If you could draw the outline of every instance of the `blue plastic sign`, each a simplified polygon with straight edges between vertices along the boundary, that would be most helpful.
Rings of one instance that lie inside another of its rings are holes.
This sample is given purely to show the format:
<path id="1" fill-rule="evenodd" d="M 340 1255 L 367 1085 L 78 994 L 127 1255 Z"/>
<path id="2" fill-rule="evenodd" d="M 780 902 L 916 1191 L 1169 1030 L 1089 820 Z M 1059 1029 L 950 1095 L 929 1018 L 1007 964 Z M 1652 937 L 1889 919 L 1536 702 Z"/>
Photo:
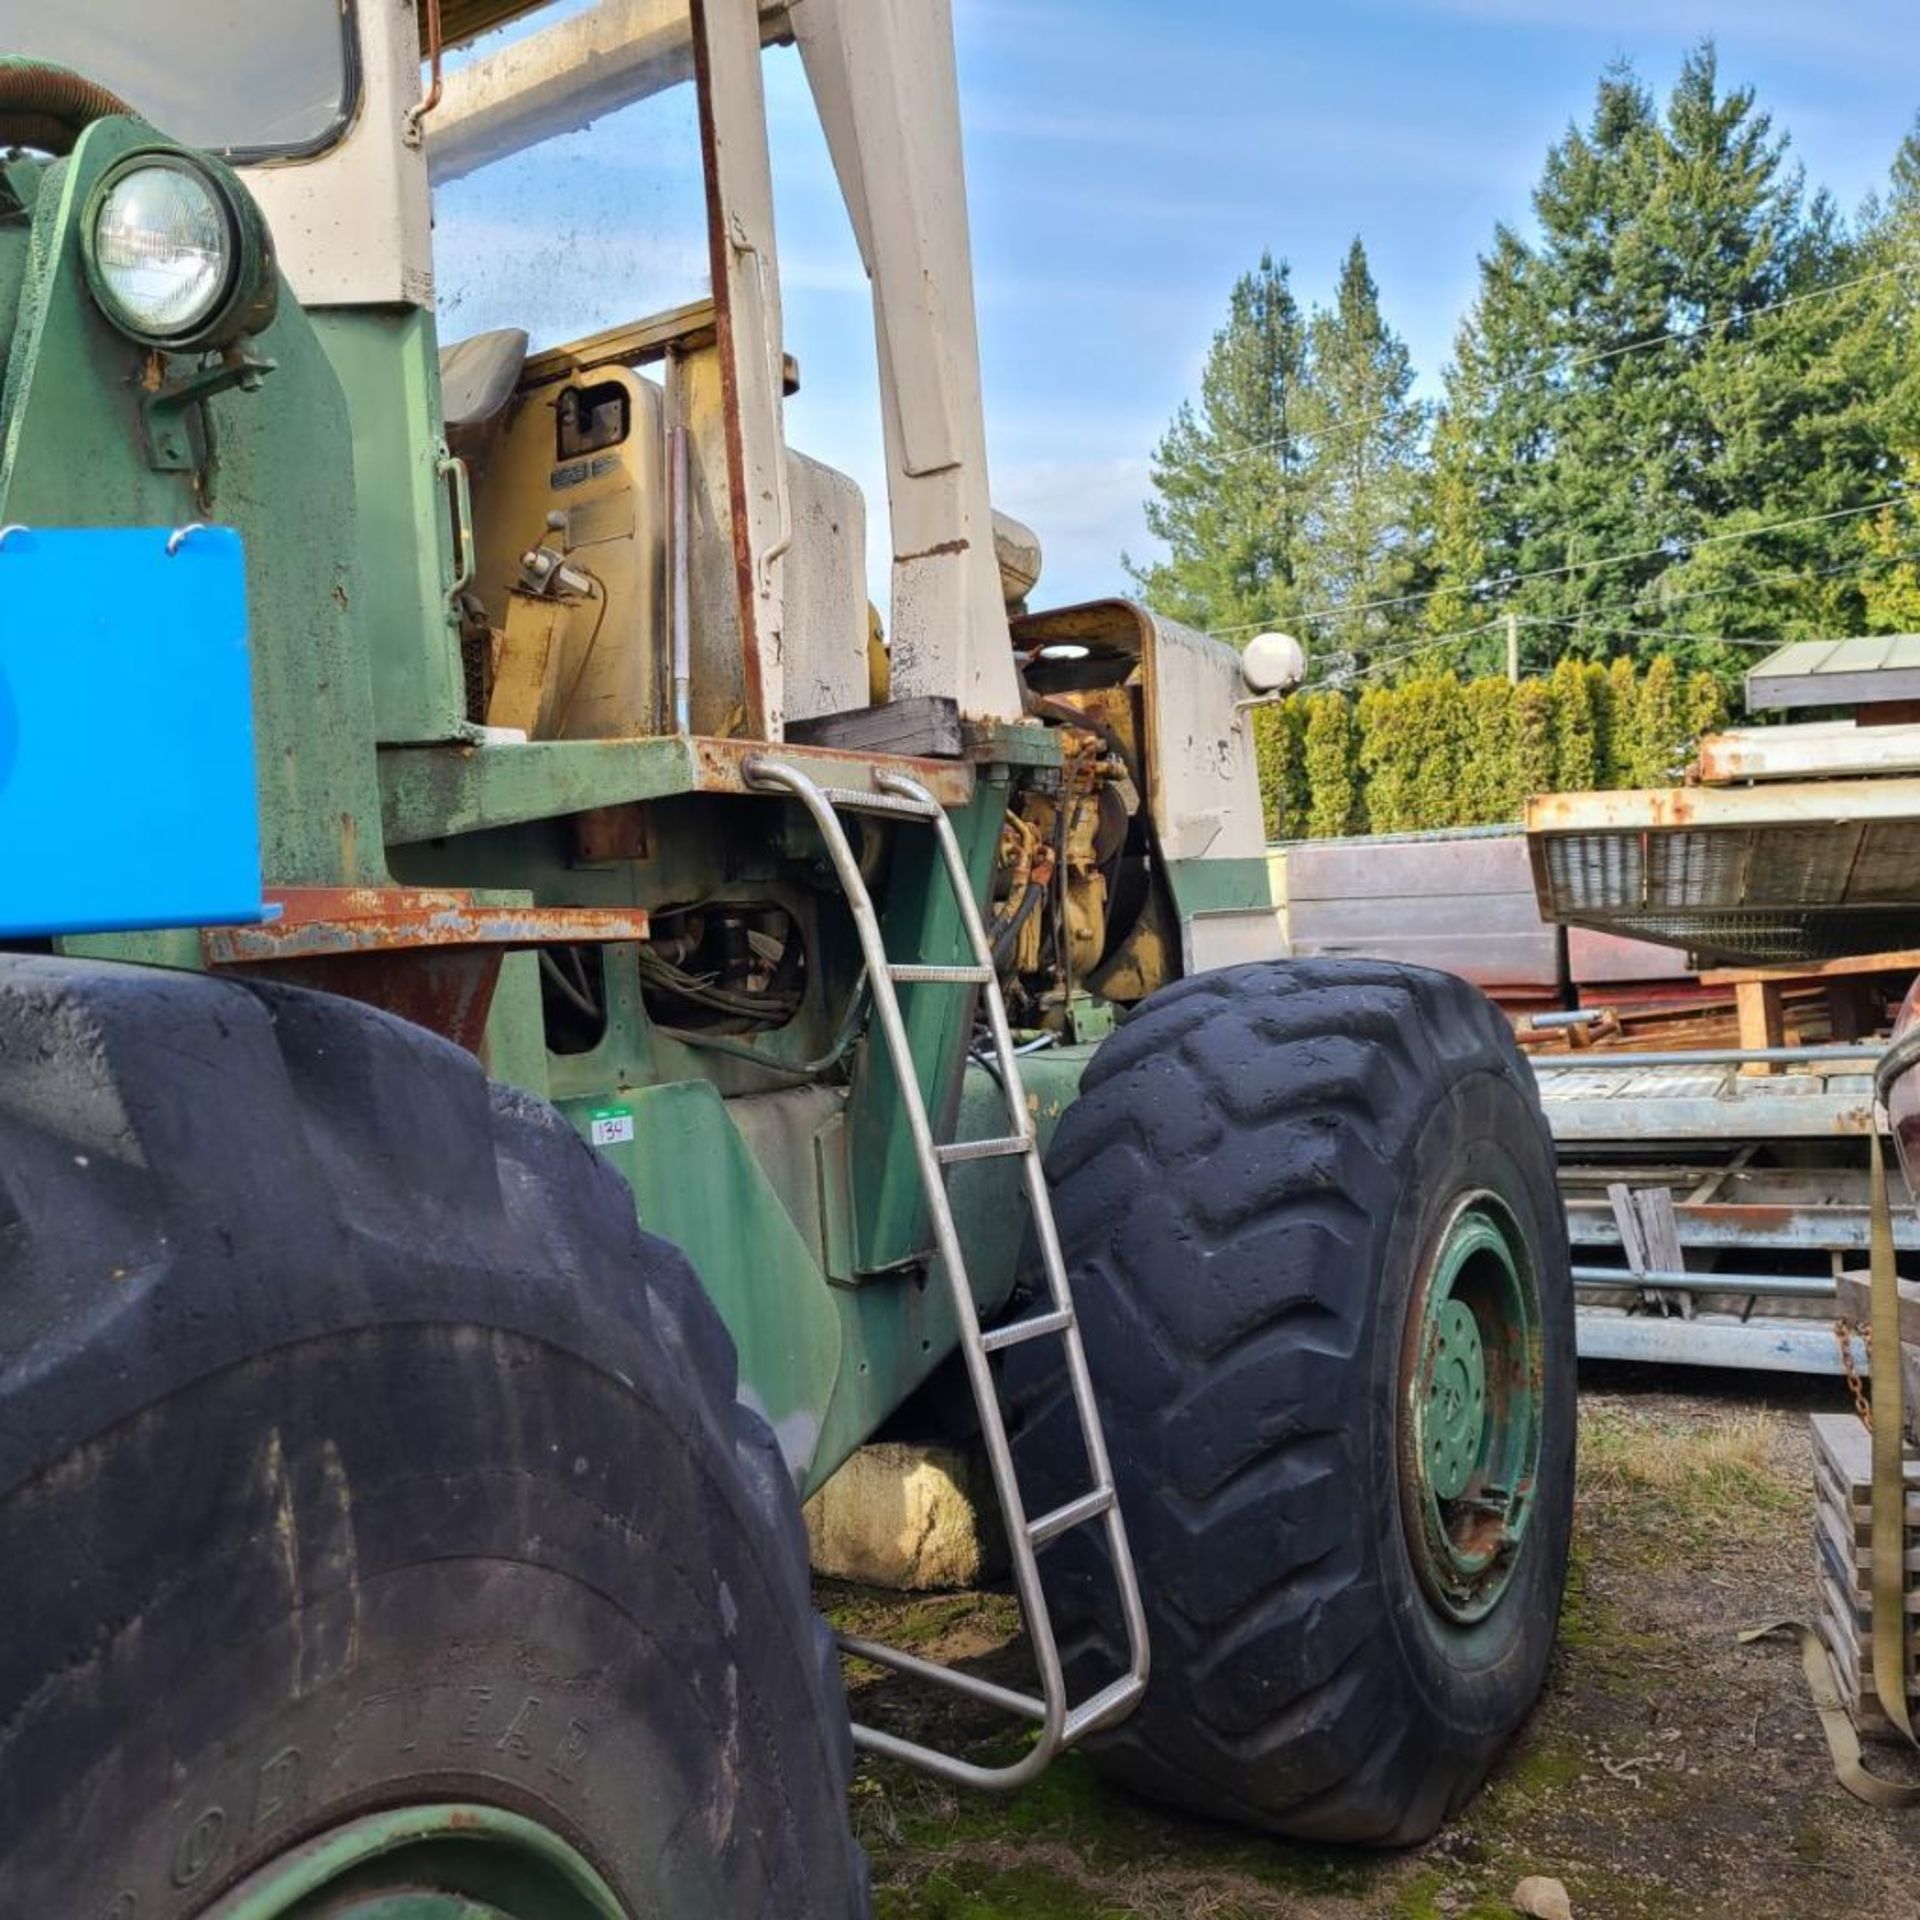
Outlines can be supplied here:
<path id="1" fill-rule="evenodd" d="M 229 528 L 14 529 L 0 533 L 0 937 L 256 922 L 264 917 L 243 552 L 240 536 Z"/>

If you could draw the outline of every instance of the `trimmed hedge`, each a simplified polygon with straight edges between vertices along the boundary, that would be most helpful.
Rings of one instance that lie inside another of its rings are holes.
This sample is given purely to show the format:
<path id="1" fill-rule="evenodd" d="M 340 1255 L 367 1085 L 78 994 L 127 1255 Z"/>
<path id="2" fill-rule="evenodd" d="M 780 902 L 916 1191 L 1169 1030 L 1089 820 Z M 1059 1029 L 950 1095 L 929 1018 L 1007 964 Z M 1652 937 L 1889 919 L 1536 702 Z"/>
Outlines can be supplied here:
<path id="1" fill-rule="evenodd" d="M 1725 722 L 1724 696 L 1718 680 L 1704 670 L 1683 678 L 1664 654 L 1640 671 L 1625 657 L 1604 666 L 1567 657 L 1548 675 L 1511 684 L 1499 675 L 1462 682 L 1452 673 L 1422 675 L 1353 696 L 1333 690 L 1295 696 L 1253 712 L 1266 830 L 1272 840 L 1428 830 L 1517 820 L 1528 795 L 1550 791 L 1600 790 L 1665 785 L 1678 776 L 1700 735 Z"/>

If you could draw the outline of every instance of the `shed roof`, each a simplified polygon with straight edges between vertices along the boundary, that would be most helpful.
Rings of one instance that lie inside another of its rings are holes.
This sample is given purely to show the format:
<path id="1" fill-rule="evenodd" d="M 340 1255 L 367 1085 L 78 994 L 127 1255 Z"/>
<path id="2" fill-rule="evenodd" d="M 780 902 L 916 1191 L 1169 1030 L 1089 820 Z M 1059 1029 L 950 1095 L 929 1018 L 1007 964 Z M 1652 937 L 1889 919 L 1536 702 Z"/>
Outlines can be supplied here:
<path id="1" fill-rule="evenodd" d="M 1920 699 L 1920 634 L 1902 634 L 1793 642 L 1779 649 L 1749 671 L 1746 682 L 1747 707 L 1754 711 L 1853 705 Z"/>

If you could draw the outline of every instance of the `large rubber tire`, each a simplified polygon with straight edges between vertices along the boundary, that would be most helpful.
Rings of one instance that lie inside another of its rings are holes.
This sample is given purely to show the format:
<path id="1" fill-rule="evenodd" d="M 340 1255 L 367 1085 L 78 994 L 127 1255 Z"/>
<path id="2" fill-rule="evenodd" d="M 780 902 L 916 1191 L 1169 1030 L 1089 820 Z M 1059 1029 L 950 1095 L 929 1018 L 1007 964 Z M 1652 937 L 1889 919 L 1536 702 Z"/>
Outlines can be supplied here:
<path id="1" fill-rule="evenodd" d="M 185 1920 L 263 1862 L 370 1809 L 448 1802 L 521 1814 L 587 1858 L 634 1916 L 865 1915 L 865 1865 L 847 1830 L 850 1732 L 831 1640 L 810 1610 L 805 1544 L 794 1490 L 766 1425 L 736 1404 L 733 1348 L 684 1259 L 637 1227 L 630 1191 L 549 1106 L 487 1082 L 472 1059 L 417 1028 L 329 996 L 18 955 L 0 962 L 0 1914 Z"/>
<path id="2" fill-rule="evenodd" d="M 1141 1707 L 1094 1747 L 1101 1767 L 1143 1793 L 1205 1814 L 1303 1837 L 1399 1846 L 1424 1838 L 1467 1799 L 1534 1702 L 1547 1669 L 1566 1569 L 1572 1512 L 1575 1389 L 1571 1289 L 1552 1145 L 1530 1079 L 1503 1019 L 1478 992 L 1450 975 L 1367 961 L 1248 965 L 1192 977 L 1154 998 L 1098 1051 L 1050 1150 L 1048 1176 L 1150 1625 L 1152 1676 Z M 1512 1218 L 1532 1266 L 1540 1302 L 1537 1484 L 1506 1587 L 1486 1618 L 1467 1626 L 1435 1606 L 1417 1574 L 1400 1495 L 1409 1301 L 1454 1209 L 1471 1193 Z M 1085 1527 L 1046 1548 L 1041 1565 L 1078 1698 L 1112 1676 L 1122 1645 L 1102 1530 Z M 1023 1415 L 1016 1451 L 1036 1510 L 1085 1489 L 1057 1366 L 1037 1343 L 1009 1351 L 1006 1384 Z"/>

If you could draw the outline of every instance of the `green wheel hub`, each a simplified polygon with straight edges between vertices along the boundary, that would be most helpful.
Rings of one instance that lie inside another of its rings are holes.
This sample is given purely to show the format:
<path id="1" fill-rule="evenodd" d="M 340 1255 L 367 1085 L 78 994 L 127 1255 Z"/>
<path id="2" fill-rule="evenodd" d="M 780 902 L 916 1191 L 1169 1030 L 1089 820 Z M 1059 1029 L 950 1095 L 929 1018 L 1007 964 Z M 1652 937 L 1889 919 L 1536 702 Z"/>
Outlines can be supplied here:
<path id="1" fill-rule="evenodd" d="M 630 1920 L 628 1913 L 601 1877 L 571 1846 L 534 1821 L 489 1806 L 451 1804 L 413 1807 L 373 1814 L 321 1834 L 263 1867 L 204 1913 L 201 1920 Z"/>
<path id="2" fill-rule="evenodd" d="M 1539 1451 L 1543 1390 L 1539 1301 L 1535 1277 L 1518 1224 L 1498 1197 L 1484 1191 L 1463 1198 L 1449 1216 L 1421 1270 L 1409 1308 L 1403 1372 L 1399 1454 L 1402 1516 L 1415 1569 L 1429 1601 L 1448 1620 L 1469 1625 L 1490 1613 L 1508 1587 L 1533 1510 Z"/>

